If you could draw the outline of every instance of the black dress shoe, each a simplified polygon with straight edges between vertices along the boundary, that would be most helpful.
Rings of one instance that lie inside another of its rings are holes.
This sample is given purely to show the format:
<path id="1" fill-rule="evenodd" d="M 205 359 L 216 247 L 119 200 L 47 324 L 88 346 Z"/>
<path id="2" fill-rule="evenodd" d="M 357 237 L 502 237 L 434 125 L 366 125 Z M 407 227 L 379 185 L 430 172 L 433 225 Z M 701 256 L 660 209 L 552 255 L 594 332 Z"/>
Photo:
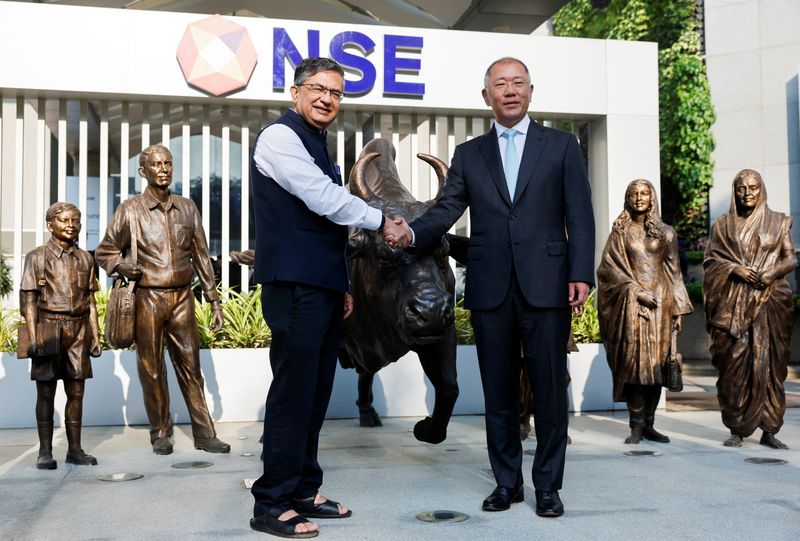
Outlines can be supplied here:
<path id="1" fill-rule="evenodd" d="M 543 517 L 558 517 L 564 514 L 564 508 L 559 496 L 558 491 L 537 491 L 535 492 L 536 498 L 536 514 Z"/>
<path id="2" fill-rule="evenodd" d="M 482 508 L 485 511 L 495 512 L 509 510 L 510 504 L 524 501 L 524 487 L 521 485 L 515 489 L 504 486 L 497 486 L 493 492 L 483 501 Z"/>

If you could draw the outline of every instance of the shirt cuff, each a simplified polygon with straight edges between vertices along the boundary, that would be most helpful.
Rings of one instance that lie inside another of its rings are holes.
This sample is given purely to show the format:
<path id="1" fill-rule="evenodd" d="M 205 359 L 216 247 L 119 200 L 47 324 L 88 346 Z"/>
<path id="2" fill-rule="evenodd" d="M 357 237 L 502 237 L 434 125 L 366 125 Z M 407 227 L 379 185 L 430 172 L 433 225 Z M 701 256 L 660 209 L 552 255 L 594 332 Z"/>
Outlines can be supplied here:
<path id="1" fill-rule="evenodd" d="M 363 227 L 370 230 L 375 231 L 380 230 L 381 224 L 383 218 L 383 214 L 381 210 L 371 207 L 370 206 L 367 210 L 366 218 L 365 218 Z"/>

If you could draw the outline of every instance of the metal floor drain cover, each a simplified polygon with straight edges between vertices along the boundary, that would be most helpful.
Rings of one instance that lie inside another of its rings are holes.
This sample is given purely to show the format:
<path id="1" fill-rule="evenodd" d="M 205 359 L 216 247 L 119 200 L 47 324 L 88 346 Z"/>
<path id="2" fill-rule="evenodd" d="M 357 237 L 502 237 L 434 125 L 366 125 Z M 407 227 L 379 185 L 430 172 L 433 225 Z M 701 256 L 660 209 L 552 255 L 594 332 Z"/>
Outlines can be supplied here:
<path id="1" fill-rule="evenodd" d="M 773 465 L 780 465 L 788 463 L 786 460 L 774 458 L 755 457 L 745 458 L 745 462 L 754 464 Z"/>
<path id="2" fill-rule="evenodd" d="M 97 478 L 98 480 L 108 482 L 115 482 L 130 481 L 140 479 L 144 477 L 144 475 L 139 473 L 117 473 L 113 474 L 99 476 Z"/>
<path id="3" fill-rule="evenodd" d="M 624 453 L 627 456 L 662 456 L 662 453 L 658 451 L 646 450 L 631 450 Z"/>
<path id="4" fill-rule="evenodd" d="M 470 517 L 464 513 L 448 510 L 437 510 L 433 511 L 422 512 L 416 516 L 417 519 L 426 522 L 460 522 L 469 519 Z"/>
<path id="5" fill-rule="evenodd" d="M 202 461 L 186 461 L 188 462 L 183 462 L 172 464 L 172 467 L 178 469 L 196 469 L 209 467 L 214 465 L 212 462 Z"/>

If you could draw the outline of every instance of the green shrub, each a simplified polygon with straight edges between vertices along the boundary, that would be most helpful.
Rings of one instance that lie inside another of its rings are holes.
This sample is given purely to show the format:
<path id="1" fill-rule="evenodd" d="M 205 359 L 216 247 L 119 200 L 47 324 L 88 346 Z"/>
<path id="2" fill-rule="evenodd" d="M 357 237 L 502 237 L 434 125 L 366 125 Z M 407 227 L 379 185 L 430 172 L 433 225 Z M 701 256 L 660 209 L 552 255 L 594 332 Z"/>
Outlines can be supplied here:
<path id="1" fill-rule="evenodd" d="M 215 332 L 211 331 L 212 317 L 211 304 L 205 301 L 196 301 L 196 315 L 200 336 L 201 348 L 261 348 L 268 347 L 271 342 L 271 331 L 263 320 L 261 305 L 261 288 L 258 286 L 245 293 L 239 292 L 231 289 L 219 292 L 223 301 L 222 307 L 224 323 L 222 329 Z"/>
<path id="2" fill-rule="evenodd" d="M 271 332 L 263 319 L 261 303 L 261 287 L 257 286 L 246 293 L 242 293 L 232 290 L 228 292 L 229 297 L 223 304 L 223 310 L 224 326 L 214 337 L 213 347 L 224 348 L 260 348 L 269 346 L 271 342 Z"/>
<path id="3" fill-rule="evenodd" d="M 599 321 L 599 316 L 596 304 L 596 290 L 592 290 L 585 304 L 581 316 L 572 316 L 572 332 L 576 343 L 597 343 L 601 342 Z"/>
<path id="4" fill-rule="evenodd" d="M 17 345 L 17 329 L 23 322 L 22 318 L 18 311 L 0 308 L 0 351 L 7 352 L 15 352 Z"/>
<path id="5" fill-rule="evenodd" d="M 685 252 L 687 260 L 689 264 L 702 264 L 704 259 L 704 251 L 690 250 Z"/>
<path id="6" fill-rule="evenodd" d="M 687 282 L 685 284 L 687 292 L 691 301 L 697 304 L 702 304 L 703 302 L 702 281 L 698 280 Z"/>
<path id="7" fill-rule="evenodd" d="M 471 325 L 471 311 L 467 309 L 463 308 L 463 297 L 455 304 L 455 325 L 456 329 L 457 343 L 463 345 L 470 345 L 475 343 L 474 331 Z"/>
<path id="8" fill-rule="evenodd" d="M 9 266 L 6 262 L 4 257 L 0 254 L 0 297 L 9 294 L 13 289 L 13 284 L 11 276 L 11 270 Z"/>

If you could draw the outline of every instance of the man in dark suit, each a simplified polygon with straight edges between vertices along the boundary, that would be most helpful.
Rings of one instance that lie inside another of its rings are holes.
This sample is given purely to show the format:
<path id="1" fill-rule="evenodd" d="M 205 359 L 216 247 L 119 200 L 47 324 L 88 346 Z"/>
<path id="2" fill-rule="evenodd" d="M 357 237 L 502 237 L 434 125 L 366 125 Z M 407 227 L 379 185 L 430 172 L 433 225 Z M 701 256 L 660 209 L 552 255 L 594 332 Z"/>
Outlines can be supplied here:
<path id="1" fill-rule="evenodd" d="M 537 447 L 532 471 L 539 516 L 554 517 L 564 513 L 558 491 L 562 485 L 567 437 L 566 354 L 570 325 L 570 307 L 582 306 L 593 283 L 594 225 L 590 188 L 579 145 L 572 134 L 540 126 L 529 119 L 527 112 L 533 89 L 527 67 L 515 58 L 500 58 L 486 72 L 482 95 L 495 114 L 495 124 L 489 132 L 456 147 L 442 197 L 425 215 L 410 224 L 410 229 L 401 236 L 386 235 L 387 242 L 403 247 L 412 243 L 421 252 L 440 243 L 441 237 L 469 206 L 472 230 L 467 257 L 465 307 L 471 309 L 485 400 L 485 417 L 489 458 L 498 487 L 482 502 L 485 511 L 504 511 L 513 503 L 523 501 L 522 449 L 519 437 L 518 414 L 519 362 L 525 362 L 533 390 Z"/>

